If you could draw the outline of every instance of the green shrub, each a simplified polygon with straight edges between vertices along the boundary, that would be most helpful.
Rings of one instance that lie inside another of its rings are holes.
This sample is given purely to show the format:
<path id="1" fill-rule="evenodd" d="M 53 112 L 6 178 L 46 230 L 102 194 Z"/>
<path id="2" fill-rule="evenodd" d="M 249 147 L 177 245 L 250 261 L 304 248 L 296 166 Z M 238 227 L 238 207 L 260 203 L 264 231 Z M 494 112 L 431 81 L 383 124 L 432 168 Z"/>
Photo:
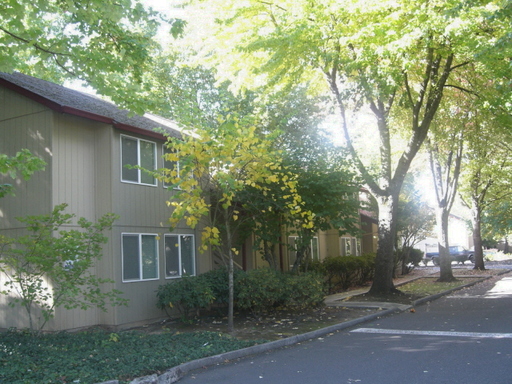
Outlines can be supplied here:
<path id="1" fill-rule="evenodd" d="M 362 285 L 364 284 L 373 277 L 375 255 L 369 254 L 361 256 L 347 256 L 329 257 L 323 260 L 323 265 L 329 293 L 333 293 L 345 290 L 354 285 Z"/>
<path id="2" fill-rule="evenodd" d="M 256 313 L 271 310 L 286 303 L 286 297 L 288 292 L 283 275 L 275 270 L 268 268 L 261 268 L 248 271 L 245 276 L 238 281 L 238 297 L 237 304 L 238 308 L 250 310 Z"/>
<path id="3" fill-rule="evenodd" d="M 410 250 L 410 253 L 407 262 L 412 264 L 415 266 L 419 266 L 423 259 L 424 253 L 424 252 L 418 249 L 414 248 Z"/>
<path id="4" fill-rule="evenodd" d="M 228 272 L 227 268 L 219 268 L 206 272 L 198 277 L 205 279 L 208 285 L 212 291 L 214 298 L 214 302 L 218 304 L 227 304 L 229 301 L 229 289 Z M 234 271 L 234 299 L 237 300 L 238 288 L 238 281 L 245 276 L 245 272 L 236 268 Z"/>
<path id="5" fill-rule="evenodd" d="M 169 309 L 176 308 L 180 312 L 182 319 L 187 320 L 192 310 L 199 311 L 199 309 L 207 308 L 214 301 L 214 296 L 212 290 L 208 284 L 208 280 L 199 276 L 185 276 L 178 280 L 159 286 L 157 290 L 157 308 L 166 310 L 169 315 Z"/>
<path id="6" fill-rule="evenodd" d="M 360 268 L 361 268 L 359 285 L 363 285 L 369 281 L 373 279 L 375 268 L 375 262 L 376 254 L 372 253 L 368 253 L 360 256 L 361 263 Z"/>
<path id="7" fill-rule="evenodd" d="M 314 272 L 309 272 L 299 275 L 286 275 L 285 285 L 286 283 L 287 293 L 286 306 L 294 308 L 307 308 L 319 306 L 323 304 L 325 295 L 325 285 L 324 278 L 321 274 Z"/>

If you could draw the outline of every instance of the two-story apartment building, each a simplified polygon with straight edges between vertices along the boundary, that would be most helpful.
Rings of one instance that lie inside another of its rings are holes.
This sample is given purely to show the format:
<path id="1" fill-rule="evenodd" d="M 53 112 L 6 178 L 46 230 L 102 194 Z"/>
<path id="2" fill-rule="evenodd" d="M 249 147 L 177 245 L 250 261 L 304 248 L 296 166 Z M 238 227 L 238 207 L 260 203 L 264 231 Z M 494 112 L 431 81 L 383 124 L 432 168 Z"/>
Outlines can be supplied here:
<path id="1" fill-rule="evenodd" d="M 11 156 L 24 147 L 47 162 L 46 170 L 34 174 L 29 181 L 16 180 L 16 196 L 9 196 L 0 200 L 0 235 L 13 236 L 24 232 L 16 217 L 47 214 L 58 204 L 68 203 L 67 212 L 94 221 L 106 213 L 112 212 L 120 216 L 112 230 L 106 233 L 109 240 L 103 248 L 103 257 L 95 267 L 95 275 L 115 281 L 107 288 L 117 288 L 129 302 L 129 306 L 110 308 L 106 313 L 96 308 L 84 311 L 58 308 L 53 319 L 46 328 L 50 330 L 73 329 L 97 325 L 120 327 L 165 317 L 164 313 L 156 308 L 155 292 L 158 286 L 186 274 L 201 274 L 215 267 L 215 260 L 209 252 L 198 253 L 200 236 L 197 231 L 184 225 L 169 233 L 168 227 L 169 209 L 166 203 L 174 192 L 147 173 L 127 165 L 156 169 L 163 167 L 163 154 L 166 137 L 154 129 L 161 128 L 170 136 L 180 137 L 179 129 L 174 122 L 154 116 L 133 116 L 102 99 L 19 73 L 10 74 L 0 73 L 0 152 Z M 312 245 L 313 257 L 348 255 L 375 251 L 376 222 L 369 215 L 361 214 L 361 227 L 365 233 L 361 238 L 339 236 L 337 231 L 319 234 Z M 8 297 L 0 295 L 0 328 L 15 327 L 24 328 L 29 325 L 24 312 L 20 307 L 11 308 L 7 306 Z M 248 245 L 239 256 L 238 264 L 246 270 L 266 265 Z M 285 271 L 293 261 L 293 252 L 287 252 L 285 248 L 280 250 L 281 266 Z"/>

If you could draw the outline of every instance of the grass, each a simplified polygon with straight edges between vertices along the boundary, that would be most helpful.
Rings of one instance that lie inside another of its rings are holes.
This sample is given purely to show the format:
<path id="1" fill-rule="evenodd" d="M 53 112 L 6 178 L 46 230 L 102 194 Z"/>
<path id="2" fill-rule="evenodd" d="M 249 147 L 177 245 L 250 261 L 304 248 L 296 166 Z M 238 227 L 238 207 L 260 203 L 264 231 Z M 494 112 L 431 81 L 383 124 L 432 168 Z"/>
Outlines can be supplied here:
<path id="1" fill-rule="evenodd" d="M 459 287 L 481 279 L 479 278 L 464 277 L 452 282 L 436 282 L 437 277 L 426 277 L 411 282 L 399 287 L 402 292 L 407 295 L 412 295 L 420 297 L 424 297 L 440 293 L 449 290 Z"/>
<path id="2" fill-rule="evenodd" d="M 139 332 L 129 332 L 111 333 L 98 330 L 89 332 L 71 333 L 65 332 L 35 336 L 28 332 L 10 331 L 0 334 L 0 382 L 13 384 L 18 383 L 94 383 L 117 379 L 121 382 L 128 382 L 136 377 L 163 372 L 172 367 L 188 361 L 254 345 L 259 342 L 242 341 L 226 335 L 213 332 L 147 334 Z"/>

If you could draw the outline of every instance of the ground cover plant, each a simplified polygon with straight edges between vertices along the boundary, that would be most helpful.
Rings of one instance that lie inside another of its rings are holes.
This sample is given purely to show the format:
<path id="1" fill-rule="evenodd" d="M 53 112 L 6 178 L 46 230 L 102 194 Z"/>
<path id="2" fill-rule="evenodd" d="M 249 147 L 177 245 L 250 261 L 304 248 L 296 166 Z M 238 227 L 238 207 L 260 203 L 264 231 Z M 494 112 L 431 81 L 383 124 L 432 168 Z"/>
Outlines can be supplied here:
<path id="1" fill-rule="evenodd" d="M 323 328 L 379 312 L 377 308 L 352 308 L 340 305 L 312 308 L 276 308 L 272 311 L 261 312 L 257 316 L 251 311 L 235 312 L 235 334 L 227 335 L 227 318 L 225 313 L 211 313 L 192 318 L 184 322 L 178 317 L 127 331 L 112 333 L 98 330 L 85 332 L 43 334 L 37 338 L 33 333 L 11 331 L 0 334 L 0 383 L 95 383 L 108 380 L 118 379 L 125 384 L 134 378 L 164 371 L 183 362 L 246 347 L 268 340 L 275 340 Z M 484 276 L 500 279 L 496 274 L 506 272 L 501 269 L 489 269 L 485 271 L 475 271 L 468 266 L 453 268 L 458 281 L 450 284 L 436 282 L 438 267 L 423 267 L 413 270 L 409 275 L 396 279 L 396 284 L 404 293 L 405 303 L 410 304 L 412 300 L 466 285 L 470 281 L 480 280 Z M 354 293 L 350 300 L 364 302 L 365 296 L 356 294 L 362 292 L 358 288 L 369 288 L 368 282 L 364 287 L 352 287 L 346 294 Z M 401 285 L 407 279 L 415 280 Z"/>
<path id="2" fill-rule="evenodd" d="M 122 383 L 128 382 L 136 377 L 163 372 L 172 367 L 188 361 L 250 346 L 259 342 L 239 340 L 233 337 L 215 332 L 159 333 L 126 332 L 112 333 L 98 330 L 88 332 L 70 333 L 63 332 L 36 336 L 29 332 L 9 331 L 0 334 L 0 382 L 13 384 L 18 383 L 94 383 L 117 379 Z"/>

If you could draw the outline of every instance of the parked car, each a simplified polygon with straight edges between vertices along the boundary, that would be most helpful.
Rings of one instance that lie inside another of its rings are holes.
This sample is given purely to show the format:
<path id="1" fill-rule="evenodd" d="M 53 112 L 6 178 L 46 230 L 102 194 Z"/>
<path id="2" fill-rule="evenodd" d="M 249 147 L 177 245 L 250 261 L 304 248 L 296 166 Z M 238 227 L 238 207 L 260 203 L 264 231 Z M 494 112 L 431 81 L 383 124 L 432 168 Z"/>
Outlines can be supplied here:
<path id="1" fill-rule="evenodd" d="M 468 250 L 462 246 L 450 246 L 449 248 L 450 256 L 451 260 L 463 264 L 469 260 L 472 264 L 474 261 L 474 252 Z M 440 263 L 439 258 L 439 252 L 430 252 L 426 253 L 423 261 L 426 266 L 428 261 L 432 261 L 437 267 Z"/>

